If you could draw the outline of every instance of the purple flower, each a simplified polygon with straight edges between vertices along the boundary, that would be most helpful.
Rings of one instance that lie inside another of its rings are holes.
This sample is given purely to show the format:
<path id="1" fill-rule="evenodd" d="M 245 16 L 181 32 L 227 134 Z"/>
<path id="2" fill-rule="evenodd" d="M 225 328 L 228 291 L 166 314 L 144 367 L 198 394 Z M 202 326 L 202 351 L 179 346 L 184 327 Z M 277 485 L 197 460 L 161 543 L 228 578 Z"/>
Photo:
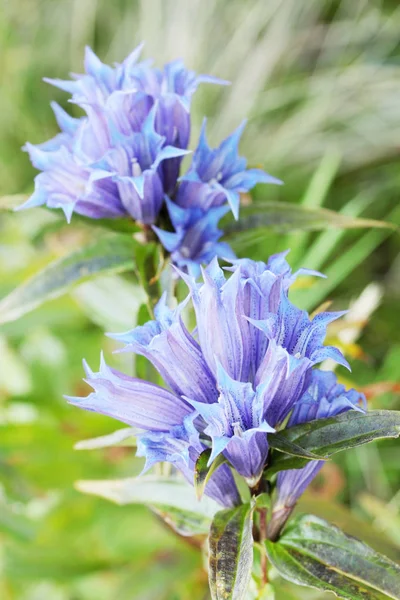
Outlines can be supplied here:
<path id="1" fill-rule="evenodd" d="M 292 412 L 290 425 L 308 410 L 308 414 L 327 413 L 327 406 L 348 407 L 353 398 L 348 392 L 345 397 L 341 387 L 330 385 L 323 373 L 318 380 L 312 365 L 325 356 L 323 342 L 327 324 L 339 315 L 330 312 L 311 321 L 306 314 L 292 306 L 287 297 L 288 288 L 298 274 L 293 275 L 283 253 L 272 257 L 267 264 L 235 260 L 230 268 L 233 272 L 228 278 L 215 259 L 203 273 L 203 282 L 199 283 L 191 276 L 182 274 L 190 289 L 189 299 L 172 311 L 167 307 L 165 294 L 156 307 L 154 320 L 125 333 L 111 336 L 126 345 L 123 350 L 143 355 L 152 363 L 171 391 L 115 373 L 103 365 L 98 375 L 88 371 L 88 381 L 95 391 L 86 399 L 69 399 L 73 403 L 90 410 L 97 410 L 143 429 L 139 450 L 146 459 L 147 468 L 159 460 L 171 461 L 188 480 L 192 480 L 195 461 L 204 449 L 211 448 L 210 464 L 220 454 L 252 485 L 260 478 L 268 456 L 268 435 L 280 427 Z M 191 333 L 183 323 L 183 312 L 190 299 L 194 308 L 197 328 Z M 236 502 L 233 484 L 226 483 L 231 503 Z M 229 475 L 226 463 L 216 471 L 228 481 Z M 269 328 L 259 326 L 266 321 L 273 323 Z M 341 363 L 343 356 L 331 352 Z"/>
<path id="2" fill-rule="evenodd" d="M 108 367 L 102 357 L 99 372 L 94 372 L 85 364 L 86 382 L 95 390 L 85 398 L 66 397 L 69 402 L 83 409 L 108 415 L 129 425 L 143 430 L 138 442 L 138 455 L 146 457 L 145 471 L 156 462 L 161 461 L 169 461 L 178 468 L 189 482 L 193 483 L 194 466 L 201 452 L 208 448 L 200 438 L 200 433 L 193 423 L 196 415 L 191 407 L 182 397 L 156 385 L 133 378 Z M 215 473 L 206 487 L 205 493 L 224 506 L 232 506 L 241 502 L 232 474 L 226 465 L 221 465 Z"/>
<path id="3" fill-rule="evenodd" d="M 157 105 L 154 106 L 144 122 L 140 132 L 126 135 L 116 130 L 111 134 L 111 148 L 107 150 L 101 159 L 92 165 L 99 180 L 110 179 L 116 184 L 121 202 L 127 212 L 136 220 L 146 224 L 154 223 L 161 207 L 164 197 L 162 174 L 158 168 L 164 161 L 181 156 L 188 152 L 165 144 L 165 138 L 155 132 L 154 125 Z"/>
<path id="4" fill-rule="evenodd" d="M 210 149 L 206 141 L 204 120 L 198 145 L 194 153 L 191 166 L 186 174 L 180 178 L 180 184 L 171 201 L 167 201 L 168 210 L 175 232 L 165 231 L 159 228 L 154 229 L 164 246 L 171 254 L 171 258 L 174 264 L 195 276 L 199 274 L 201 264 L 207 263 L 215 256 L 227 259 L 235 258 L 233 252 L 227 244 L 219 241 L 223 232 L 217 227 L 219 219 L 231 209 L 235 217 L 238 218 L 240 193 L 247 192 L 258 183 L 282 183 L 278 180 L 259 169 L 247 169 L 247 161 L 238 155 L 238 146 L 244 123 L 216 149 Z"/>
<path id="5" fill-rule="evenodd" d="M 181 60 L 175 60 L 158 69 L 148 60 L 140 60 L 142 46 L 138 46 L 122 63 L 111 66 L 102 63 L 90 48 L 86 48 L 83 74 L 73 74 L 71 80 L 45 79 L 71 95 L 71 102 L 81 107 L 85 114 L 80 118 L 73 118 L 54 102 L 52 106 L 61 132 L 51 139 L 36 146 L 28 143 L 24 146 L 33 164 L 41 173 L 35 177 L 35 192 L 19 209 L 43 205 L 63 210 L 69 223 L 74 212 L 94 219 L 127 217 L 147 226 L 153 225 L 159 240 L 170 254 L 172 262 L 187 273 L 198 277 L 201 264 L 207 264 L 215 257 L 234 259 L 235 255 L 227 243 L 220 241 L 223 234 L 218 221 L 230 210 L 238 217 L 240 194 L 249 191 L 258 183 L 282 183 L 260 169 L 247 169 L 247 161 L 237 153 L 244 123 L 216 149 L 209 148 L 205 135 L 205 122 L 188 172 L 180 178 L 182 158 L 188 151 L 191 129 L 190 106 L 192 97 L 200 83 L 226 84 L 228 82 L 206 75 L 198 75 L 186 68 Z M 161 211 L 165 201 L 168 211 Z"/>
<path id="6" fill-rule="evenodd" d="M 201 82 L 226 83 L 215 78 L 196 74 L 186 69 L 180 60 L 169 63 L 161 70 L 151 66 L 151 61 L 138 62 L 141 49 L 140 45 L 124 62 L 113 67 L 103 64 L 88 47 L 85 56 L 85 75 L 73 75 L 72 81 L 46 80 L 72 95 L 71 101 L 83 109 L 87 115 L 79 119 L 72 118 L 57 105 L 52 105 L 62 132 L 49 141 L 35 147 L 27 142 L 25 147 L 35 167 L 43 172 L 36 177 L 34 194 L 21 208 L 46 204 L 49 208 L 62 208 L 69 221 L 74 211 L 92 218 L 107 218 L 127 216 L 146 224 L 153 224 L 157 219 L 165 194 L 173 194 L 176 188 L 182 156 L 187 153 L 190 134 L 190 100 Z"/>
<path id="7" fill-rule="evenodd" d="M 119 197 L 116 184 L 111 180 L 104 179 L 96 180 L 95 173 L 81 162 L 67 146 L 61 146 L 57 149 L 49 151 L 42 150 L 41 148 L 26 144 L 26 149 L 29 153 L 34 166 L 43 171 L 35 178 L 35 190 L 32 196 L 19 209 L 39 206 L 45 204 L 50 208 L 61 208 L 69 222 L 74 211 L 85 216 L 93 218 L 111 218 L 120 217 L 126 215 L 124 207 Z"/>
<path id="8" fill-rule="evenodd" d="M 240 193 L 248 192 L 258 183 L 268 183 L 281 184 L 281 181 L 269 175 L 260 169 L 247 169 L 247 162 L 245 158 L 238 155 L 238 144 L 244 129 L 245 123 L 239 126 L 236 131 L 223 141 L 217 149 L 211 149 L 208 145 L 205 132 L 206 123 L 204 120 L 198 144 L 194 153 L 191 166 L 187 173 L 181 178 L 182 184 L 178 191 L 176 200 L 179 205 L 186 208 L 199 206 L 206 210 L 212 207 L 220 206 L 227 201 L 236 219 L 238 218 L 239 212 Z"/>
<path id="9" fill-rule="evenodd" d="M 366 407 L 365 396 L 353 389 L 346 390 L 344 385 L 338 383 L 335 373 L 314 370 L 308 387 L 305 392 L 295 405 L 287 426 L 290 427 L 318 419 L 322 419 L 334 416 L 350 410 L 364 411 Z M 324 461 L 310 461 L 304 468 L 284 471 L 278 474 L 277 485 L 277 497 L 274 512 L 290 509 L 295 505 L 298 499 L 322 468 Z"/>
<path id="10" fill-rule="evenodd" d="M 170 252 L 172 262 L 177 266 L 196 278 L 200 273 L 200 264 L 209 263 L 214 257 L 220 257 L 226 259 L 234 259 L 235 255 L 228 244 L 219 241 L 223 233 L 218 227 L 218 222 L 230 209 L 226 206 L 221 206 L 204 210 L 198 207 L 183 209 L 166 197 L 166 203 L 171 221 L 176 232 L 165 231 L 154 225 L 153 229 L 163 245 Z"/>

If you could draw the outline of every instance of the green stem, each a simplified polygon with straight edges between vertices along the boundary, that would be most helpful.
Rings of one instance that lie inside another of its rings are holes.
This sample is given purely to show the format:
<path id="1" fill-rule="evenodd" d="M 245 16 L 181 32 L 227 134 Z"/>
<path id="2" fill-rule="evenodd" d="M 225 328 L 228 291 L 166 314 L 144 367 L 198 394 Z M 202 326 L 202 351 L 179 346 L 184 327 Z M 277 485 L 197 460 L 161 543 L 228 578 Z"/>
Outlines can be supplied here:
<path id="1" fill-rule="evenodd" d="M 262 548 L 260 563 L 261 569 L 261 576 L 262 586 L 264 587 L 269 583 L 268 576 L 268 564 L 267 557 L 264 546 L 264 543 L 267 538 L 267 508 L 263 508 L 259 510 L 259 525 L 260 541 Z"/>

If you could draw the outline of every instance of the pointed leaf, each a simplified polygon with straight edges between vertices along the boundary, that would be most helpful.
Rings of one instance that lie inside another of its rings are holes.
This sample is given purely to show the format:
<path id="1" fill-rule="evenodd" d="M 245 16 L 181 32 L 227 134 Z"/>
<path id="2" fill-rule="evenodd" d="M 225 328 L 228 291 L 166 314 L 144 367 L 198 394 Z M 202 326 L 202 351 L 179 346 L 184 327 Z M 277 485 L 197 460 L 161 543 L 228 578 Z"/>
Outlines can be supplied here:
<path id="1" fill-rule="evenodd" d="M 220 507 L 217 503 L 207 496 L 200 501 L 197 500 L 193 489 L 188 483 L 181 479 L 167 477 L 143 476 L 136 478 L 130 478 L 115 480 L 103 480 L 81 481 L 76 482 L 75 487 L 82 492 L 102 497 L 120 505 L 135 504 L 145 504 L 166 511 L 172 508 L 197 514 L 211 519 Z"/>
<path id="2" fill-rule="evenodd" d="M 93 219 L 74 213 L 72 220 L 72 224 L 78 223 L 89 226 L 91 228 L 96 227 L 111 231 L 118 233 L 125 233 L 133 235 L 133 234 L 142 232 L 141 227 L 134 221 L 129 218 L 111 218 Z"/>
<path id="3" fill-rule="evenodd" d="M 151 506 L 152 511 L 161 518 L 175 531 L 180 535 L 186 537 L 197 535 L 207 535 L 211 524 L 211 519 L 208 517 L 195 512 L 174 508 L 170 506 Z"/>
<path id="4" fill-rule="evenodd" d="M 212 600 L 241 600 L 245 599 L 250 580 L 253 560 L 252 515 L 252 508 L 248 503 L 238 507 L 221 511 L 216 514 L 210 529 L 209 542 L 209 580 Z"/>
<path id="5" fill-rule="evenodd" d="M 206 449 L 201 453 L 196 462 L 194 476 L 194 484 L 197 497 L 200 501 L 202 497 L 207 483 L 212 475 L 226 460 L 222 454 L 218 455 L 211 465 L 208 466 L 209 459 L 212 451 L 211 449 Z"/>
<path id="6" fill-rule="evenodd" d="M 307 450 L 282 436 L 278 434 L 269 434 L 268 439 L 269 447 L 278 451 L 281 453 L 300 458 L 305 458 L 309 460 L 321 460 L 321 457 Z"/>
<path id="7" fill-rule="evenodd" d="M 325 459 L 340 451 L 365 444 L 383 438 L 396 438 L 400 436 L 400 411 L 382 410 L 370 411 L 366 413 L 352 410 L 326 419 L 315 420 L 286 429 L 273 435 L 286 442 L 293 443 L 321 458 Z M 281 470 L 304 467 L 308 459 L 298 458 L 282 455 L 271 466 L 267 473 L 268 477 Z"/>
<path id="8" fill-rule="evenodd" d="M 337 228 L 341 229 L 364 228 L 381 228 L 398 229 L 395 224 L 382 221 L 352 217 L 323 208 L 314 208 L 303 205 L 278 201 L 258 203 L 241 207 L 240 218 L 237 222 L 227 218 L 222 222 L 222 228 L 227 235 L 259 228 L 271 228 L 285 232 L 297 230 L 314 231 Z"/>
<path id="9" fill-rule="evenodd" d="M 277 543 L 266 541 L 268 557 L 283 578 L 300 585 L 334 592 L 338 597 L 348 600 L 375 600 L 400 599 L 400 567 L 384 556 L 379 554 L 357 539 L 346 535 L 338 528 L 314 516 L 299 516 L 288 527 Z"/>
<path id="10" fill-rule="evenodd" d="M 375 550 L 384 554 L 396 562 L 400 562 L 400 547 L 395 542 L 388 539 L 387 532 L 383 532 L 370 518 L 362 518 L 358 515 L 356 515 L 354 510 L 337 501 L 325 498 L 321 502 L 321 496 L 317 495 L 309 489 L 299 500 L 297 507 L 301 513 L 311 513 L 316 516 L 329 521 L 338 527 L 348 535 L 353 536 L 362 535 L 363 540 Z"/>
<path id="11" fill-rule="evenodd" d="M 0 302 L 0 324 L 15 320 L 37 307 L 46 301 L 57 297 L 68 291 L 72 286 L 83 281 L 96 274 L 108 272 L 122 272 L 133 268 L 135 263 L 135 248 L 139 245 L 131 237 L 122 235 L 108 235 L 100 238 L 96 241 L 73 252 L 51 263 L 44 269 L 19 286 Z"/>
<path id="12" fill-rule="evenodd" d="M 74 446 L 74 449 L 79 450 L 90 450 L 116 446 L 136 446 L 136 440 L 137 430 L 131 426 L 127 428 L 120 429 L 106 435 L 77 442 Z"/>

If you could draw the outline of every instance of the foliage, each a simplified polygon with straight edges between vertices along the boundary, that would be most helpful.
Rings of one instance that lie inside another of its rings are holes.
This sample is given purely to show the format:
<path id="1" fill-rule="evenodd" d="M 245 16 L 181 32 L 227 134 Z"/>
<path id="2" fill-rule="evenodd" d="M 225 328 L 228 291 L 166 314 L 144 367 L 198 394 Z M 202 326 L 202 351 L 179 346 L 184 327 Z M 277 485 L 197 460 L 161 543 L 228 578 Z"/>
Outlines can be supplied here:
<path id="1" fill-rule="evenodd" d="M 6 92 L 2 98 L 0 160 L 4 165 L 0 188 L 5 197 L 0 203 L 0 429 L 1 514 L 0 521 L 0 596 L 8 600 L 116 598 L 206 599 L 208 586 L 199 550 L 213 521 L 210 539 L 211 588 L 215 598 L 244 598 L 246 581 L 250 576 L 252 524 L 261 532 L 268 505 L 260 495 L 255 507 L 249 504 L 248 491 L 240 486 L 244 504 L 220 513 L 206 495 L 199 504 L 191 487 L 172 478 L 165 464 L 154 475 L 138 477 L 143 461 L 134 458 L 135 430 L 116 433 L 106 417 L 76 412 L 62 401 L 63 393 L 86 394 L 81 380 L 81 357 L 95 363 L 101 346 L 109 357 L 117 345 L 103 336 L 103 331 L 124 331 L 149 320 L 162 287 L 175 287 L 166 272 L 164 255 L 152 244 L 144 247 L 133 223 L 104 221 L 90 224 L 74 217 L 70 227 L 41 209 L 13 214 L 9 210 L 21 202 L 21 193 L 31 192 L 33 173 L 19 147 L 29 139 L 38 142 L 55 132 L 47 102 L 55 92 L 38 83 L 43 74 L 63 78 L 69 70 L 79 71 L 83 45 L 90 42 L 102 56 L 119 59 L 145 38 L 148 52 L 161 61 L 181 54 L 197 72 L 210 72 L 232 79 L 232 88 L 201 90 L 193 105 L 194 133 L 200 128 L 200 114 L 208 112 L 211 139 L 224 137 L 247 113 L 251 119 L 240 149 L 255 167 L 258 162 L 285 181 L 283 188 L 257 188 L 252 198 L 244 197 L 240 224 L 225 216 L 232 246 L 238 255 L 264 261 L 270 253 L 292 247 L 291 264 L 325 271 L 327 280 L 300 279 L 291 293 L 292 301 L 311 311 L 332 300 L 339 309 L 362 297 L 361 308 L 327 331 L 330 339 L 352 362 L 353 374 L 340 377 L 345 385 L 363 389 L 373 410 L 368 416 L 375 426 L 355 442 L 344 435 L 351 413 L 327 420 L 328 442 L 302 424 L 278 433 L 269 474 L 289 468 L 332 455 L 340 444 L 357 447 L 326 462 L 318 483 L 300 502 L 297 511 L 318 515 L 291 520 L 279 540 L 265 542 L 272 567 L 268 574 L 271 584 L 262 591 L 266 565 L 265 550 L 256 537 L 249 593 L 255 598 L 328 598 L 323 591 L 331 588 L 331 567 L 338 571 L 336 589 L 345 597 L 397 598 L 398 567 L 376 552 L 400 563 L 399 474 L 395 440 L 386 439 L 375 445 L 358 446 L 358 442 L 399 435 L 391 420 L 386 431 L 388 409 L 399 409 L 398 367 L 400 339 L 396 325 L 398 296 L 398 235 L 391 230 L 400 224 L 397 190 L 398 14 L 388 1 L 378 5 L 338 2 L 282 3 L 204 2 L 183 2 L 91 3 L 20 3 L 3 5 L 0 42 L 3 58 L 2 78 Z M 142 358 L 117 354 L 111 364 L 118 369 L 160 383 L 157 374 Z M 198 496 L 219 464 L 208 465 L 207 450 L 197 468 Z M 337 525 L 347 534 L 361 536 L 374 550 L 346 536 L 324 520 Z M 290 584 L 285 579 L 318 587 L 315 593 Z M 343 551 L 333 554 L 325 540 L 334 538 Z M 378 282 L 378 301 L 371 300 L 370 281 Z M 344 439 L 337 440 L 337 422 Z M 297 560 L 309 571 L 300 573 Z M 95 495 L 118 502 L 117 507 Z M 56 98 L 66 107 L 61 91 Z"/>

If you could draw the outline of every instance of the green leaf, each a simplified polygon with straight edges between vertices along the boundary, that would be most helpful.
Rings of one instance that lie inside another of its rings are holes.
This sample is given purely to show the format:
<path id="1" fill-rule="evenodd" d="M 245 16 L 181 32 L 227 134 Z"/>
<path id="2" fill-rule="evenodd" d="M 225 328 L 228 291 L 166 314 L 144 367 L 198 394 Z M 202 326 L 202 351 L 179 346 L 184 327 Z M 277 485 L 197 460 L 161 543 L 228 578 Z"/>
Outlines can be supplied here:
<path id="1" fill-rule="evenodd" d="M 120 505 L 135 504 L 142 504 L 149 505 L 162 510 L 176 509 L 193 513 L 211 519 L 219 509 L 219 505 L 206 495 L 201 501 L 197 500 L 193 488 L 183 480 L 169 477 L 143 476 L 136 478 L 130 478 L 115 480 L 102 480 L 80 481 L 76 482 L 75 488 L 82 492 L 102 497 Z"/>
<path id="2" fill-rule="evenodd" d="M 0 532 L 3 532 L 25 542 L 31 540 L 34 536 L 36 532 L 33 523 L 25 516 L 14 511 L 12 505 L 7 503 L 4 499 L 0 499 Z"/>
<path id="3" fill-rule="evenodd" d="M 201 453 L 196 462 L 194 476 L 194 485 L 197 497 L 199 500 L 202 498 L 206 485 L 214 472 L 226 461 L 225 457 L 221 454 L 214 460 L 210 466 L 207 465 L 211 454 L 211 449 L 206 449 Z"/>
<path id="4" fill-rule="evenodd" d="M 88 226 L 92 229 L 94 227 L 98 227 L 119 233 L 125 233 L 132 234 L 137 233 L 143 231 L 137 224 L 137 223 L 129 218 L 101 219 L 92 219 L 79 214 L 75 213 L 72 218 L 74 223 L 79 222 Z"/>
<path id="5" fill-rule="evenodd" d="M 362 537 L 365 542 L 376 550 L 384 554 L 396 562 L 400 562 L 400 547 L 395 542 L 391 542 L 387 535 L 383 535 L 382 529 L 377 526 L 371 518 L 362 518 L 349 508 L 337 501 L 324 498 L 322 502 L 320 497 L 315 495 L 312 491 L 308 490 L 299 500 L 297 507 L 300 513 L 311 513 L 334 524 L 350 536 L 358 536 L 362 531 Z M 382 510 L 380 516 L 386 511 Z"/>
<path id="6" fill-rule="evenodd" d="M 268 557 L 283 578 L 300 585 L 333 592 L 339 597 L 348 600 L 369 600 L 400 599 L 400 567 L 384 556 L 379 554 L 357 539 L 346 535 L 338 528 L 317 517 L 308 515 L 298 517 L 288 527 L 277 543 L 266 541 Z"/>
<path id="7" fill-rule="evenodd" d="M 289 442 L 298 445 L 305 451 L 311 452 L 322 459 L 326 459 L 338 452 L 384 438 L 395 438 L 400 436 L 400 411 L 380 410 L 371 411 L 364 413 L 352 410 L 330 418 L 312 421 L 286 429 L 268 438 L 279 437 L 279 443 Z M 273 463 L 266 473 L 268 477 L 281 470 L 303 467 L 309 459 L 284 455 Z"/>
<path id="8" fill-rule="evenodd" d="M 186 537 L 197 535 L 206 535 L 208 534 L 211 522 L 210 518 L 192 511 L 176 509 L 170 506 L 151 506 L 152 511 L 165 521 L 168 525 L 180 535 Z"/>
<path id="9" fill-rule="evenodd" d="M 278 434 L 269 434 L 268 439 L 269 447 L 283 453 L 296 457 L 305 458 L 311 460 L 321 460 L 321 457 L 313 453 L 294 443 L 277 433 Z"/>
<path id="10" fill-rule="evenodd" d="M 261 508 L 261 509 L 265 508 L 269 510 L 271 507 L 271 498 L 270 494 L 264 492 L 255 497 L 255 505 L 256 509 Z"/>
<path id="11" fill-rule="evenodd" d="M 239 221 L 233 221 L 228 216 L 223 220 L 222 226 L 227 236 L 243 231 L 260 228 L 272 228 L 282 232 L 286 232 L 298 230 L 307 231 L 315 231 L 336 228 L 342 229 L 365 228 L 386 228 L 396 230 L 397 226 L 391 223 L 376 220 L 350 217 L 325 208 L 315 208 L 297 204 L 278 201 L 269 201 L 271 202 L 258 203 L 242 207 Z"/>
<path id="12" fill-rule="evenodd" d="M 125 428 L 120 429 L 106 435 L 77 442 L 74 446 L 74 449 L 79 450 L 89 450 L 98 449 L 115 446 L 136 446 L 136 440 L 137 430 L 132 427 Z"/>
<path id="13" fill-rule="evenodd" d="M 389 230 L 373 230 L 366 232 L 345 251 L 337 254 L 337 240 L 333 240 L 331 246 L 331 253 L 332 263 L 323 271 L 327 278 L 311 288 L 306 290 L 295 290 L 292 296 L 292 301 L 296 304 L 301 304 L 303 308 L 310 310 L 316 307 L 325 299 L 330 295 L 333 290 L 351 274 L 354 269 L 369 257 L 373 252 L 391 233 Z M 394 223 L 400 223 L 400 206 L 398 202 L 396 208 L 387 215 L 387 218 Z M 326 239 L 322 239 L 322 245 L 325 250 L 321 253 L 321 248 L 317 246 L 310 248 L 314 256 L 321 256 L 325 261 L 327 257 L 324 253 L 327 247 L 326 243 Z M 314 265 L 320 261 L 314 260 L 310 263 L 305 260 L 302 264 L 306 264 L 310 268 L 317 269 L 321 268 Z M 309 252 L 308 256 L 312 256 Z"/>
<path id="14" fill-rule="evenodd" d="M 246 596 L 248 586 L 250 581 L 253 561 L 252 514 L 252 508 L 249 504 L 245 504 L 231 509 L 222 510 L 215 515 L 210 531 L 209 540 L 209 580 L 212 600 L 243 600 Z"/>
<path id="15" fill-rule="evenodd" d="M 125 271 L 133 268 L 135 263 L 135 253 L 138 243 L 128 236 L 124 235 L 107 235 L 99 238 L 94 242 L 71 253 L 51 263 L 44 269 L 19 286 L 0 302 L 0 324 L 15 320 L 47 301 L 57 297 L 68 291 L 72 286 L 87 279 L 92 276 L 99 273 Z"/>

